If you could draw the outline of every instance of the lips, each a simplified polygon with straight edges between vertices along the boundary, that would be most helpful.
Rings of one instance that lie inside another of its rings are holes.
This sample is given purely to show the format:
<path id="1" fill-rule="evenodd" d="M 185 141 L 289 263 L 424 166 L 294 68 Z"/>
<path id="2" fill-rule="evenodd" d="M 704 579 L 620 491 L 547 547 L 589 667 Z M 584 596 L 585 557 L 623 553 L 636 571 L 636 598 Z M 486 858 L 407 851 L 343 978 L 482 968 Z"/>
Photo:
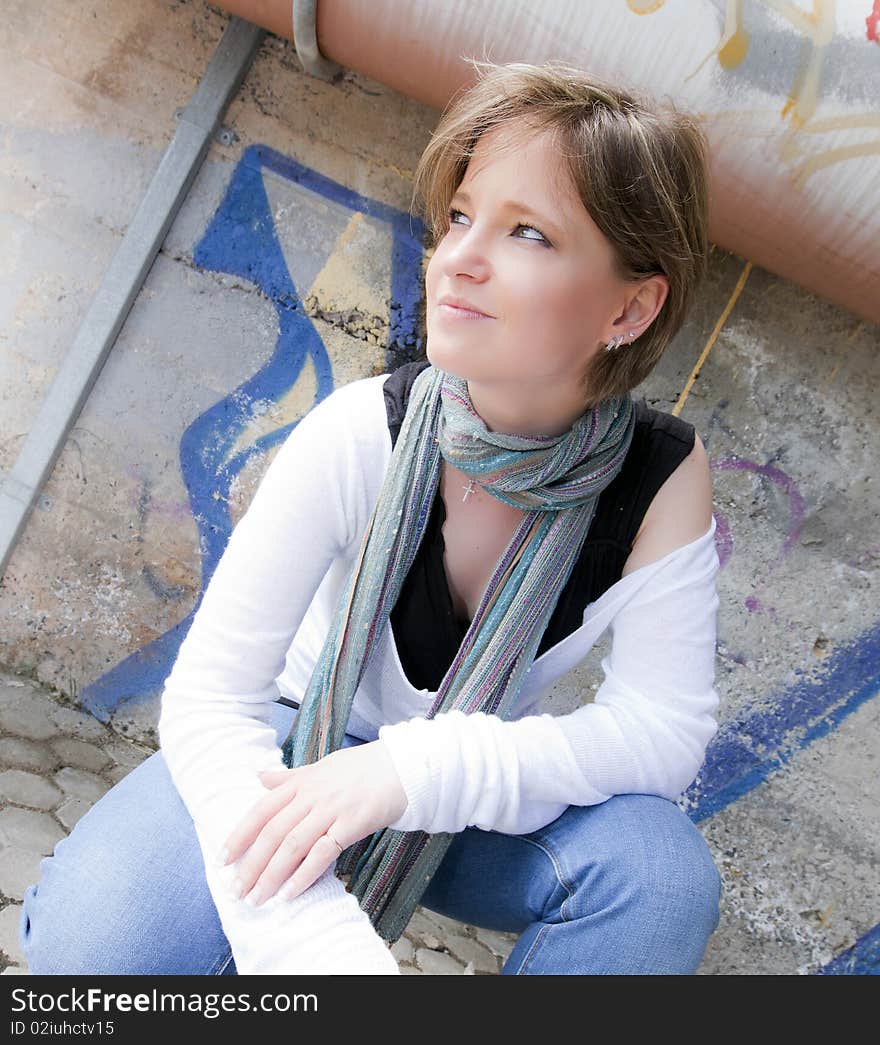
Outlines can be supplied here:
<path id="1" fill-rule="evenodd" d="M 474 304 L 465 299 L 449 296 L 439 299 L 438 305 L 443 306 L 451 313 L 458 313 L 463 317 L 469 315 L 475 318 L 494 318 L 489 314 L 480 309 Z"/>

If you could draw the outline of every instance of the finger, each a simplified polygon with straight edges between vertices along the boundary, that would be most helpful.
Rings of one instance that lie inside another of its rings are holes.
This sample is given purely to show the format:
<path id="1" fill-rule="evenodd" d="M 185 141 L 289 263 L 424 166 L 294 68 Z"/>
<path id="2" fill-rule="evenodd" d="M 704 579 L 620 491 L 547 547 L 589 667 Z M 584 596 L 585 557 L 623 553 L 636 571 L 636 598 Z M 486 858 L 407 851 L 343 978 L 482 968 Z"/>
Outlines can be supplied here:
<path id="1" fill-rule="evenodd" d="M 254 843 L 266 826 L 295 796 L 295 787 L 292 783 L 289 787 L 275 788 L 258 801 L 238 823 L 225 841 L 221 855 L 221 866 L 237 860 Z"/>
<path id="2" fill-rule="evenodd" d="M 292 775 L 295 771 L 294 769 L 286 769 L 282 770 L 272 770 L 262 771 L 258 774 L 259 778 L 265 787 L 270 788 L 274 788 L 289 781 Z"/>
<path id="3" fill-rule="evenodd" d="M 287 881 L 323 836 L 327 821 L 327 816 L 314 811 L 307 816 L 288 833 L 278 846 L 262 872 L 256 880 L 252 892 L 246 899 L 257 907 L 276 893 L 279 887 Z"/>
<path id="4" fill-rule="evenodd" d="M 326 869 L 334 864 L 341 854 L 340 846 L 344 849 L 347 843 L 340 839 L 338 829 L 335 825 L 330 828 L 330 834 L 324 833 L 311 848 L 279 893 L 280 900 L 291 900 L 306 890 L 323 874 Z"/>
<path id="5" fill-rule="evenodd" d="M 236 868 L 236 878 L 233 884 L 233 891 L 243 898 L 251 891 L 280 846 L 284 843 L 288 835 L 299 828 L 300 823 L 309 815 L 310 808 L 305 799 L 294 799 L 288 803 L 284 803 L 276 815 L 266 822 L 252 843 L 241 857 Z M 311 838 L 304 834 L 298 834 L 305 844 L 310 844 L 321 831 L 316 830 Z"/>

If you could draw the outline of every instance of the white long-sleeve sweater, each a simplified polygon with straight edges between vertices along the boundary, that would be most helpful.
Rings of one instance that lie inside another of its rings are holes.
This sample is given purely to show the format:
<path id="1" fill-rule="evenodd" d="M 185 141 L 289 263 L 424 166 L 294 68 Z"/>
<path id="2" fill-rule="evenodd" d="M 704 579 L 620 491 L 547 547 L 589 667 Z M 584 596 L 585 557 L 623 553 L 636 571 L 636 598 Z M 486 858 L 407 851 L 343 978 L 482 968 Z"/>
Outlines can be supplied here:
<path id="1" fill-rule="evenodd" d="M 165 684 L 159 724 L 160 743 L 171 776 L 194 821 L 206 865 L 208 882 L 240 972 L 320 971 L 391 972 L 392 958 L 332 869 L 293 903 L 273 899 L 256 909 L 231 898 L 228 887 L 234 869 L 213 866 L 222 842 L 265 791 L 255 775 L 259 769 L 283 767 L 280 748 L 267 713 L 279 692 L 298 702 L 304 693 L 378 495 L 392 452 L 382 387 L 387 374 L 342 385 L 307 414 L 276 453 L 248 509 L 235 528 Z M 435 694 L 407 682 L 388 622 L 356 695 L 347 731 L 367 740 L 379 739 L 388 749 L 409 801 L 405 812 L 391 827 L 403 830 L 459 831 L 470 825 L 511 834 L 528 833 L 554 820 L 569 805 L 597 804 L 618 793 L 648 793 L 676 799 L 694 778 L 717 726 L 714 680 L 718 566 L 713 522 L 704 536 L 625 576 L 585 609 L 582 626 L 533 661 L 511 719 L 455 711 L 424 719 Z M 606 629 L 613 635 L 610 654 L 601 661 L 605 677 L 593 701 L 559 717 L 533 711 L 555 681 L 580 662 Z M 292 941 L 307 939 L 320 928 L 321 939 L 298 952 Z M 328 904 L 320 916 L 314 913 L 323 894 Z M 327 927 L 338 923 L 338 948 Z"/>

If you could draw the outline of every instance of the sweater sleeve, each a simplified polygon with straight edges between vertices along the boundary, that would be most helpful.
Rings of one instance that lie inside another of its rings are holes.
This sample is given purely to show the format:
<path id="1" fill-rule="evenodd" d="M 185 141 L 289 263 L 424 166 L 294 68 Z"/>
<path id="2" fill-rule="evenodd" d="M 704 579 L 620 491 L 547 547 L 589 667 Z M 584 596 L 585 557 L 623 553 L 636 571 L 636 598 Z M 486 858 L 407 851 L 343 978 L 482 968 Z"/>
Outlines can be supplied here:
<path id="1" fill-rule="evenodd" d="M 194 823 L 205 866 L 206 878 L 239 973 L 341 972 L 360 973 L 397 971 L 395 961 L 344 884 L 328 869 L 312 887 L 289 902 L 275 896 L 257 909 L 233 897 L 230 888 L 236 864 L 220 868 L 216 861 L 225 840 L 246 813 L 267 793 L 257 777 L 258 770 L 284 768 L 280 746 L 270 719 L 270 706 L 278 694 L 273 682 L 284 666 L 286 653 L 316 591 L 333 560 L 346 550 L 365 511 L 363 481 L 358 468 L 359 438 L 370 439 L 376 405 L 381 410 L 381 395 L 372 398 L 362 381 L 332 392 L 299 421 L 271 462 L 244 516 L 238 522 L 210 581 L 163 689 L 158 729 L 161 750 L 174 783 Z"/>
<path id="2" fill-rule="evenodd" d="M 428 720 L 419 718 L 381 727 L 378 737 L 388 748 L 409 800 L 406 810 L 391 827 L 396 829 L 457 832 L 468 826 L 520 835 L 547 825 L 571 805 L 596 805 L 619 793 L 648 793 L 675 800 L 695 778 L 717 725 L 718 696 L 714 688 L 717 608 L 716 578 L 719 565 L 713 527 L 702 537 L 622 579 L 635 589 L 611 620 L 612 647 L 602 662 L 604 679 L 593 701 L 564 716 L 533 715 L 506 722 L 491 714 L 448 711 Z"/>

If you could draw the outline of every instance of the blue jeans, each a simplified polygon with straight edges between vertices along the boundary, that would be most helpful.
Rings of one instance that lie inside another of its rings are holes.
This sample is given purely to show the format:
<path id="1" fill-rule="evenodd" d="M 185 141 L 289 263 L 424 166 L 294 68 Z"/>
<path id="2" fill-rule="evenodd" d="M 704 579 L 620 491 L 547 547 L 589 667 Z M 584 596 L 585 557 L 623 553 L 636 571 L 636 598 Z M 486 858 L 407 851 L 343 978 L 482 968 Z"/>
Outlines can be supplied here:
<path id="1" fill-rule="evenodd" d="M 571 806 L 553 822 L 527 835 L 516 836 L 470 828 L 457 835 L 423 897 L 421 906 L 472 925 L 520 934 L 501 974 L 693 974 L 719 919 L 720 877 L 701 832 L 675 803 L 656 796 L 627 793 L 590 807 Z M 202 858 L 192 821 L 169 775 L 161 752 L 155 753 L 112 788 L 41 863 L 41 878 L 25 892 L 19 934 L 22 949 L 33 974 L 236 974 L 235 966 L 204 876 Z M 296 711 L 279 703 L 273 706 L 279 743 L 287 736 Z M 344 746 L 363 742 L 347 735 Z"/>

